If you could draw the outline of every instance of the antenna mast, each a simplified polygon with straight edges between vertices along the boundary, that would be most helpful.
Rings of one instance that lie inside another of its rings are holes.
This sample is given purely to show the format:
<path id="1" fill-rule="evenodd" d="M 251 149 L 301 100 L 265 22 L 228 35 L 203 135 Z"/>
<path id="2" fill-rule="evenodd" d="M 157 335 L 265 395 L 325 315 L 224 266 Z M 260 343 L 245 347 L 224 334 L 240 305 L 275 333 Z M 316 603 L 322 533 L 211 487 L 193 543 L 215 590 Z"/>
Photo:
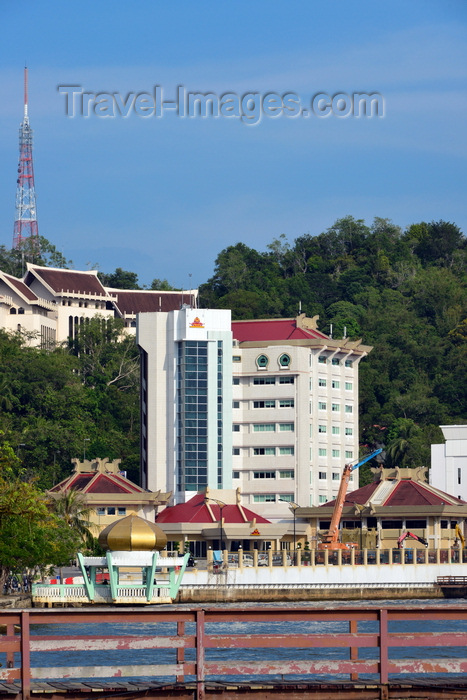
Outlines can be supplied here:
<path id="1" fill-rule="evenodd" d="M 28 109 L 28 67 L 24 68 L 24 115 L 19 131 L 19 155 L 16 197 L 16 211 L 13 240 L 13 248 L 18 249 L 25 240 L 29 240 L 31 244 L 31 252 L 39 253 L 39 246 L 38 227 L 36 209 L 36 198 L 34 182 L 33 153 L 33 132 L 29 124 Z"/>

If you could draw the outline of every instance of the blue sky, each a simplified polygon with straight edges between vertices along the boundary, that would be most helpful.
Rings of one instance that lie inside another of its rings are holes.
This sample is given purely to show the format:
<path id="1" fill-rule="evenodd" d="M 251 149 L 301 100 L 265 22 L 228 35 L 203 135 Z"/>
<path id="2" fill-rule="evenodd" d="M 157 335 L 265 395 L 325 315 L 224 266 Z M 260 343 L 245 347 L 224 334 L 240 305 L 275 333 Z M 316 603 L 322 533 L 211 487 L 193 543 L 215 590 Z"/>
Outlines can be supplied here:
<path id="1" fill-rule="evenodd" d="M 239 240 L 259 250 L 284 233 L 290 241 L 305 233 L 319 234 L 347 214 L 371 222 L 375 216 L 388 217 L 403 228 L 416 221 L 446 219 L 466 230 L 467 3 L 463 0 L 361 1 L 357 0 L 249 2 L 136 0 L 131 3 L 119 2 L 3 0 L 0 6 L 0 244 L 12 245 L 19 127 L 22 116 L 23 66 L 29 64 L 29 115 L 35 138 L 35 169 L 39 229 L 79 270 L 97 266 L 107 273 L 118 267 L 137 272 L 141 284 L 150 284 L 153 278 L 166 278 L 176 286 L 198 285 L 212 275 L 216 254 Z M 178 84 L 195 93 L 296 93 L 305 104 L 315 93 L 379 92 L 385 97 L 384 118 L 265 117 L 254 126 L 233 118 L 183 119 L 170 112 L 162 118 L 144 118 L 132 113 L 126 118 L 66 117 L 64 97 L 56 87 L 73 83 L 92 93 L 152 92 L 156 84 L 162 86 L 167 99 L 173 99 Z"/>

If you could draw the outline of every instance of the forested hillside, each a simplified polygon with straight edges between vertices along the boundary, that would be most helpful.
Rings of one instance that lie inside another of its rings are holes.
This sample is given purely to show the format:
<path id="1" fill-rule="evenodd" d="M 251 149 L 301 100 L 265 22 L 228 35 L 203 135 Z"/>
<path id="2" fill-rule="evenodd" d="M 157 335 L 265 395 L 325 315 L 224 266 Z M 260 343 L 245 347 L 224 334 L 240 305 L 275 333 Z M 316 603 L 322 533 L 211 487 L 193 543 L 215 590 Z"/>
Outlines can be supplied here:
<path id="1" fill-rule="evenodd" d="M 200 288 L 200 306 L 231 308 L 235 319 L 295 316 L 300 308 L 309 316 L 320 315 L 319 329 L 338 338 L 346 334 L 374 347 L 373 351 L 360 365 L 361 442 L 371 446 L 383 444 L 387 447 L 387 464 L 430 464 L 430 442 L 443 441 L 439 424 L 467 421 L 467 249 L 465 237 L 456 225 L 444 221 L 414 224 L 405 232 L 386 219 L 376 219 L 370 227 L 362 221 L 347 217 L 336 222 L 332 228 L 318 236 L 303 235 L 290 244 L 284 235 L 272 242 L 264 254 L 239 243 L 224 250 L 218 256 L 213 277 Z"/>
<path id="2" fill-rule="evenodd" d="M 283 235 L 260 253 L 240 242 L 218 253 L 213 277 L 200 287 L 200 306 L 231 308 L 234 319 L 296 316 L 300 309 L 309 316 L 320 315 L 319 328 L 337 338 L 345 334 L 375 348 L 360 365 L 361 446 L 385 446 L 387 464 L 429 465 L 431 442 L 443 441 L 439 424 L 467 422 L 467 240 L 455 224 L 445 222 L 419 223 L 404 231 L 387 220 L 376 219 L 371 227 L 350 217 L 339 220 L 321 236 L 303 235 L 290 244 Z M 39 474 L 40 485 L 47 487 L 69 472 L 71 457 L 99 457 L 120 458 L 131 479 L 138 480 L 139 440 L 138 355 L 133 338 L 120 341 L 118 322 L 104 325 L 98 320 L 85 329 L 75 345 L 50 352 L 22 347 L 21 337 L 0 334 L 0 438 L 13 445 L 28 474 Z M 128 288 L 138 288 L 137 274 L 117 268 L 115 272 L 102 275 L 105 283 Z M 0 269 L 20 276 L 21 259 L 4 249 L 0 251 Z M 53 246 L 45 241 L 48 247 L 39 264 L 64 265 Z M 171 288 L 167 281 L 155 280 L 152 286 Z"/>

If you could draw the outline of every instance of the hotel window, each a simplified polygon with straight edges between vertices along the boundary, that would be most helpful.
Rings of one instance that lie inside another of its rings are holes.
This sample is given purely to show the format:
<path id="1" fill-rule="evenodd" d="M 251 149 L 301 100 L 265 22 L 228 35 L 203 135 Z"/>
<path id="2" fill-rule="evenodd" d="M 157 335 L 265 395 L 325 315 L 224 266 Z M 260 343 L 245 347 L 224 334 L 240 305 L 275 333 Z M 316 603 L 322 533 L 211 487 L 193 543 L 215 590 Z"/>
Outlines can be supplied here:
<path id="1" fill-rule="evenodd" d="M 125 516 L 126 514 L 126 507 L 118 507 L 117 510 L 117 514 L 120 516 Z"/>
<path id="2" fill-rule="evenodd" d="M 116 513 L 116 508 L 114 507 L 108 507 L 107 510 L 107 514 L 110 515 L 115 515 Z"/>
<path id="3" fill-rule="evenodd" d="M 346 449 L 345 454 L 345 458 L 348 459 L 352 459 L 353 457 L 353 452 L 351 451 L 347 451 Z"/>
<path id="4" fill-rule="evenodd" d="M 349 427 L 346 427 L 345 430 L 345 435 L 348 436 L 352 436 L 353 434 L 353 428 Z"/>
<path id="5" fill-rule="evenodd" d="M 292 376 L 281 376 L 279 379 L 279 384 L 294 384 L 294 377 Z"/>
<path id="6" fill-rule="evenodd" d="M 97 515 L 105 515 L 106 513 L 106 511 L 105 507 L 97 507 Z"/>
<path id="7" fill-rule="evenodd" d="M 238 401 L 234 401 L 232 402 L 232 406 L 235 410 L 236 409 L 240 408 L 240 402 Z"/>
<path id="8" fill-rule="evenodd" d="M 276 448 L 274 447 L 256 447 L 258 448 L 253 448 L 253 454 L 256 456 L 274 456 L 275 454 Z"/>
<path id="9" fill-rule="evenodd" d="M 332 449 L 332 457 L 336 458 L 340 457 L 340 450 L 338 449 Z"/>
<path id="10" fill-rule="evenodd" d="M 345 405 L 345 413 L 351 413 L 353 412 L 353 408 L 352 405 Z"/>
<path id="11" fill-rule="evenodd" d="M 327 360 L 326 356 L 319 356 L 318 359 L 318 363 L 321 364 L 326 364 Z"/>
<path id="12" fill-rule="evenodd" d="M 275 471 L 254 471 L 253 474 L 253 478 L 256 479 L 275 479 Z"/>
<path id="13" fill-rule="evenodd" d="M 332 480 L 335 481 L 339 481 L 341 477 L 342 476 L 338 473 L 332 473 Z"/>
<path id="14" fill-rule="evenodd" d="M 352 367 L 353 363 L 351 362 L 353 361 L 347 360 L 345 362 L 345 367 Z"/>
<path id="15" fill-rule="evenodd" d="M 333 403 L 331 407 L 333 412 L 337 412 L 340 411 L 340 404 Z"/>
<path id="16" fill-rule="evenodd" d="M 253 427 L 253 431 L 256 432 L 274 432 L 275 430 L 275 424 L 273 423 L 267 423 L 265 424 L 254 424 Z"/>
<path id="17" fill-rule="evenodd" d="M 327 404 L 326 406 L 326 402 L 318 402 L 318 409 L 321 410 L 326 410 Z"/>
<path id="18" fill-rule="evenodd" d="M 294 406 L 294 399 L 282 399 L 280 400 L 279 401 L 279 407 L 282 408 L 293 408 Z"/>
<path id="19" fill-rule="evenodd" d="M 348 391 L 352 391 L 353 389 L 353 383 L 351 382 L 345 382 L 345 390 Z"/>
<path id="20" fill-rule="evenodd" d="M 332 388 L 335 389 L 339 389 L 340 387 L 340 381 L 334 380 L 332 380 Z"/>
<path id="21" fill-rule="evenodd" d="M 233 424 L 232 428 L 233 430 L 233 432 L 240 432 L 240 425 L 238 424 Z"/>
<path id="22" fill-rule="evenodd" d="M 276 502 L 276 495 L 274 494 L 254 494 L 253 497 L 253 502 L 257 503 L 270 502 Z"/>
<path id="23" fill-rule="evenodd" d="M 318 455 L 321 456 L 326 456 L 327 454 L 327 449 L 325 448 L 319 448 L 318 451 Z"/>
<path id="24" fill-rule="evenodd" d="M 280 424 L 279 425 L 279 430 L 285 432 L 293 432 L 294 430 L 294 423 L 282 423 Z"/>
<path id="25" fill-rule="evenodd" d="M 279 360 L 279 364 L 281 368 L 287 368 L 290 366 L 291 360 L 290 356 L 285 353 L 280 356 Z"/>
<path id="26" fill-rule="evenodd" d="M 280 470 L 279 473 L 279 478 L 293 479 L 295 476 L 294 470 Z"/>
<path id="27" fill-rule="evenodd" d="M 240 477 L 240 471 L 233 471 L 232 474 L 232 478 L 235 479 L 239 479 Z"/>
<path id="28" fill-rule="evenodd" d="M 289 502 L 293 502 L 293 494 L 281 494 L 280 496 L 280 500 L 283 501 Z M 285 547 L 283 546 L 284 544 L 289 545 L 291 544 L 287 542 L 288 543 L 281 542 L 281 549 L 289 549 L 289 547 Z"/>
<path id="29" fill-rule="evenodd" d="M 267 377 L 255 377 L 253 380 L 253 384 L 256 385 L 274 385 L 275 383 L 276 378 L 273 376 L 269 376 Z"/>
<path id="30" fill-rule="evenodd" d="M 241 356 L 235 355 L 233 355 L 232 360 L 234 362 L 241 362 Z"/>
<path id="31" fill-rule="evenodd" d="M 337 358 L 333 358 L 332 361 L 332 365 L 335 366 L 339 366 L 340 364 L 340 360 Z"/>
<path id="32" fill-rule="evenodd" d="M 327 433 L 327 426 L 323 425 L 319 425 L 318 428 L 318 432 L 323 434 L 326 433 Z"/>
<path id="33" fill-rule="evenodd" d="M 338 426 L 332 426 L 332 434 L 335 435 L 340 435 L 340 427 Z"/>
<path id="34" fill-rule="evenodd" d="M 235 448 L 232 449 L 232 453 L 235 457 L 236 456 L 240 455 L 240 448 L 233 447 Z"/>
<path id="35" fill-rule="evenodd" d="M 269 359 L 266 355 L 262 354 L 263 355 L 258 356 L 256 360 L 257 367 L 265 369 L 268 365 L 269 363 Z"/>
<path id="36" fill-rule="evenodd" d="M 327 497 L 324 495 L 319 495 L 319 503 L 322 504 L 327 502 Z"/>
<path id="37" fill-rule="evenodd" d="M 458 471 L 458 484 L 461 484 L 461 468 L 458 468 L 457 473 Z"/>
<path id="38" fill-rule="evenodd" d="M 275 400 L 259 400 L 253 402 L 253 407 L 256 408 L 275 408 Z"/>
<path id="39" fill-rule="evenodd" d="M 322 378 L 319 378 L 318 381 L 318 386 L 322 387 L 326 387 L 327 384 L 326 379 Z"/>
<path id="40" fill-rule="evenodd" d="M 318 474 L 320 480 L 326 480 L 327 478 L 327 476 L 326 472 L 324 472 L 320 471 Z"/>
<path id="41" fill-rule="evenodd" d="M 233 377 L 232 383 L 234 384 L 232 385 L 239 385 L 240 383 L 240 378 L 238 377 Z"/>
<path id="42" fill-rule="evenodd" d="M 287 446 L 285 447 L 280 447 L 279 450 L 279 455 L 283 456 L 290 455 L 294 455 L 294 447 L 292 446 Z"/>

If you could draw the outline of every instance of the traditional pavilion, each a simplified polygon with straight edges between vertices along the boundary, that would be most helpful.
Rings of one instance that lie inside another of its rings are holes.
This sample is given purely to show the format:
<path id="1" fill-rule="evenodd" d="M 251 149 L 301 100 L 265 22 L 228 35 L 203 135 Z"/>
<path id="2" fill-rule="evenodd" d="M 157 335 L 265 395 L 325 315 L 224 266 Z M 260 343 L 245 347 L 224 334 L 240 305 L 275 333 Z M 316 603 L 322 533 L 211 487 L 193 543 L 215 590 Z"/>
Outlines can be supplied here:
<path id="1" fill-rule="evenodd" d="M 428 484 L 426 480 L 426 468 L 381 468 L 372 468 L 374 476 L 373 482 L 347 494 L 344 505 L 341 521 L 341 536 L 343 542 L 355 542 L 363 548 L 375 548 L 388 549 L 397 547 L 399 538 L 407 531 L 427 540 L 429 549 L 447 548 L 453 545 L 458 537 L 459 529 L 463 534 L 467 516 L 467 503 Z M 318 507 L 301 507 L 296 509 L 296 517 L 309 522 L 313 547 L 329 527 L 335 500 Z M 408 546 L 417 548 L 424 546 L 410 537 Z"/>
<path id="2" fill-rule="evenodd" d="M 75 577 L 71 583 L 50 584 L 42 583 L 33 584 L 32 599 L 35 604 L 73 604 L 77 603 L 108 604 L 154 604 L 171 603 L 176 598 L 188 560 L 189 554 L 169 557 L 161 553 L 167 542 L 164 532 L 157 525 L 135 515 L 130 515 L 110 525 L 99 534 L 99 543 L 106 552 L 105 556 L 101 557 L 77 555 L 81 576 Z"/>
<path id="3" fill-rule="evenodd" d="M 156 518 L 156 522 L 164 531 L 168 540 L 168 548 L 182 551 L 189 549 L 195 557 L 205 557 L 208 547 L 214 550 L 225 549 L 235 552 L 241 548 L 245 551 L 255 550 L 280 549 L 280 542 L 289 527 L 287 522 L 273 523 L 242 505 L 240 490 L 217 490 L 208 488 L 199 492 L 186 502 L 165 508 Z"/>
<path id="4" fill-rule="evenodd" d="M 97 534 L 109 525 L 128 515 L 137 515 L 147 520 L 154 522 L 159 507 L 168 503 L 171 493 L 151 492 L 142 488 L 126 478 L 125 473 L 120 470 L 120 460 L 111 461 L 107 459 L 83 460 L 73 459 L 74 469 L 70 476 L 53 487 L 48 493 L 54 499 L 65 492 L 73 490 L 82 494 L 86 504 L 91 510 L 90 519 L 94 526 Z"/>

